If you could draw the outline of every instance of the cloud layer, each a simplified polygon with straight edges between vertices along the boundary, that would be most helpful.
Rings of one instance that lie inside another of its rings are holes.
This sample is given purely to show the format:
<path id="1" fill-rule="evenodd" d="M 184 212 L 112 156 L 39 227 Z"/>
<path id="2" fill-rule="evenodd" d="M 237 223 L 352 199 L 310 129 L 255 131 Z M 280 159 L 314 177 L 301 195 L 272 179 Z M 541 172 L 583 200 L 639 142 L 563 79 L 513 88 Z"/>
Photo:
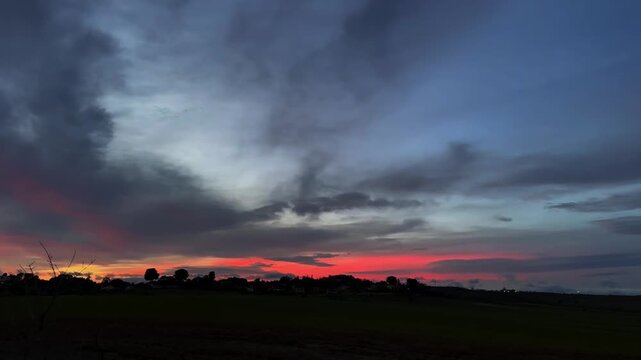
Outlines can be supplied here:
<path id="1" fill-rule="evenodd" d="M 633 35 L 640 32 L 641 7 L 636 1 L 578 3 L 384 0 L 303 2 L 286 0 L 273 2 L 146 1 L 137 3 L 29 0 L 0 3 L 0 250 L 0 267 L 10 269 L 27 258 L 37 257 L 38 240 L 67 253 L 75 248 L 97 258 L 105 273 L 120 266 L 174 256 L 199 262 L 192 269 L 210 268 L 203 259 L 213 258 L 229 274 L 286 274 L 289 270 L 314 271 L 342 270 L 364 274 L 400 273 L 463 283 L 482 273 L 500 282 L 507 271 L 534 277 L 547 272 L 564 272 L 565 283 L 544 286 L 629 289 L 640 279 L 628 274 L 640 255 L 641 159 L 639 108 L 641 46 Z M 390 261 L 427 255 L 447 257 L 418 266 Z M 220 259 L 255 259 L 235 266 Z M 380 268 L 370 269 L 367 259 L 380 259 Z M 460 279 L 441 278 L 450 272 Z"/>

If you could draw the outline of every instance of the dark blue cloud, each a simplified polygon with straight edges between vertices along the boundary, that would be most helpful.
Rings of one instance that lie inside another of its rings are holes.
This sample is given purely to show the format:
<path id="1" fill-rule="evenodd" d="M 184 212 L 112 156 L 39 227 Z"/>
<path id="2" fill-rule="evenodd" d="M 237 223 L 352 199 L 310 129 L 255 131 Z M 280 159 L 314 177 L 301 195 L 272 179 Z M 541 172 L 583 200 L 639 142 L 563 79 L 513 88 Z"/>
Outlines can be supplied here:
<path id="1" fill-rule="evenodd" d="M 632 192 L 618 193 L 601 198 L 593 198 L 586 200 L 574 202 L 567 202 L 548 205 L 548 208 L 559 209 L 578 212 L 613 212 L 630 210 L 641 209 L 641 191 L 630 191 Z"/>
<path id="2" fill-rule="evenodd" d="M 621 217 L 597 220 L 593 221 L 593 223 L 601 226 L 615 233 L 627 235 L 641 235 L 641 216 L 627 216 Z"/>
<path id="3" fill-rule="evenodd" d="M 446 260 L 433 263 L 428 266 L 428 270 L 437 273 L 494 273 L 498 274 L 513 273 L 540 273 L 565 271 L 588 270 L 628 267 L 636 267 L 641 266 L 641 254 L 600 254 L 598 255 L 572 256 L 560 257 L 542 257 L 530 259 L 519 259 L 497 258 L 465 260 Z"/>

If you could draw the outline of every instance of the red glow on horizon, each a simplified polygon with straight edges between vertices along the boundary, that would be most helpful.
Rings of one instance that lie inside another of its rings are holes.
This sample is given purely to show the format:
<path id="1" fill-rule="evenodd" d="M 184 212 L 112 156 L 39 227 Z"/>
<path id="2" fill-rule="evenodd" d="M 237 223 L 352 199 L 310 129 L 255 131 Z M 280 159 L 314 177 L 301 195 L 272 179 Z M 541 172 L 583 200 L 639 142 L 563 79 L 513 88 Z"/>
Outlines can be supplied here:
<path id="1" fill-rule="evenodd" d="M 318 260 L 333 266 L 322 266 L 270 260 L 262 257 L 232 258 L 211 258 L 147 259 L 143 262 L 107 265 L 100 266 L 100 273 L 118 277 L 136 277 L 141 278 L 146 268 L 155 267 L 163 274 L 170 275 L 174 269 L 182 267 L 204 269 L 196 274 L 193 270 L 191 275 L 203 275 L 210 271 L 216 271 L 219 277 L 223 278 L 232 275 L 219 270 L 226 269 L 239 276 L 251 279 L 263 277 L 264 273 L 290 274 L 296 276 L 307 276 L 317 278 L 332 275 L 345 274 L 372 280 L 382 280 L 391 275 L 404 278 L 408 277 L 429 280 L 464 280 L 472 278 L 477 278 L 483 280 L 497 280 L 500 275 L 488 273 L 443 274 L 429 272 L 428 265 L 435 262 L 447 260 L 465 260 L 495 258 L 524 259 L 529 258 L 519 254 L 491 253 L 493 254 L 460 254 L 438 255 L 348 255 Z"/>

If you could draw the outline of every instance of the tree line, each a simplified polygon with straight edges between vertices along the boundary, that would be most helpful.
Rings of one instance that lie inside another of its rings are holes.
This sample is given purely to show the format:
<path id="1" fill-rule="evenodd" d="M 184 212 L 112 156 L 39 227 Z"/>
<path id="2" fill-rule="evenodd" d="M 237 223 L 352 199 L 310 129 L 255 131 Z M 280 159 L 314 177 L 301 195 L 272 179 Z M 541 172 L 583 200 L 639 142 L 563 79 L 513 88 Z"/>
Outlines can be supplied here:
<path id="1" fill-rule="evenodd" d="M 92 280 L 90 275 L 85 275 L 61 272 L 46 280 L 41 278 L 32 271 L 20 271 L 16 274 L 0 274 L 0 295 L 53 295 L 76 294 L 91 294 L 103 292 L 127 292 L 162 290 L 215 290 L 238 291 L 251 293 L 334 294 L 353 292 L 381 292 L 416 291 L 425 286 L 415 279 L 407 279 L 403 282 L 394 276 L 390 276 L 384 281 L 375 281 L 357 278 L 351 275 L 333 275 L 319 278 L 305 277 L 283 276 L 279 279 L 265 280 L 258 278 L 250 280 L 238 277 L 230 277 L 217 280 L 215 271 L 211 271 L 205 275 L 199 275 L 191 277 L 187 269 L 176 269 L 172 275 L 160 275 L 156 268 L 148 268 L 143 275 L 145 282 L 134 282 L 124 279 L 104 277 L 98 282 Z"/>

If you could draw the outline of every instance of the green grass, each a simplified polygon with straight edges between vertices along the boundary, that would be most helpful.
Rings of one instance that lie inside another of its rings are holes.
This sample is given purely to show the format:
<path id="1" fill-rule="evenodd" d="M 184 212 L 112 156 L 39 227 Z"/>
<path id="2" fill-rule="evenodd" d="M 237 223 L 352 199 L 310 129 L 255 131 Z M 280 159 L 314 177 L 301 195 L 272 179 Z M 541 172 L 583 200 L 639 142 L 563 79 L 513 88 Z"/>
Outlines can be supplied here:
<path id="1" fill-rule="evenodd" d="M 178 295 L 126 295 L 70 296 L 58 297 L 49 321 L 81 320 L 97 324 L 109 322 L 139 322 L 200 323 L 218 327 L 249 327 L 276 330 L 309 330 L 325 332 L 337 331 L 367 333 L 385 336 L 412 338 L 421 341 L 520 349 L 529 349 L 641 357 L 641 313 L 529 305 L 511 306 L 428 299 L 412 301 L 391 297 L 371 299 L 354 298 L 345 300 L 334 300 L 322 297 L 264 296 L 232 294 Z M 0 318 L 6 322 L 19 323 L 27 320 L 34 309 L 43 307 L 49 298 L 0 297 Z"/>

